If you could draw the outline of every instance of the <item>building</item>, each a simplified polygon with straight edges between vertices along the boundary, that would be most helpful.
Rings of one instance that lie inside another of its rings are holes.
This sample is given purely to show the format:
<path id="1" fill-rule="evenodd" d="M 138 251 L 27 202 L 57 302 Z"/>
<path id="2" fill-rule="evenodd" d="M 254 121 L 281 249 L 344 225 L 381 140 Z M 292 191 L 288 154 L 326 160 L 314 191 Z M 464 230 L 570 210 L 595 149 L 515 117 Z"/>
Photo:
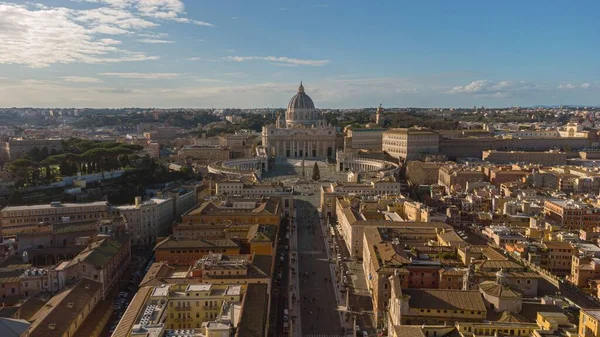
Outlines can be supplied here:
<path id="1" fill-rule="evenodd" d="M 0 211 L 0 221 L 3 230 L 17 229 L 24 229 L 32 226 L 36 226 L 40 223 L 55 223 L 70 222 L 90 220 L 96 220 L 104 218 L 108 215 L 109 207 L 107 201 L 98 201 L 100 202 L 82 203 L 69 203 L 53 202 L 49 204 L 45 204 L 26 206 L 8 206 Z"/>
<path id="2" fill-rule="evenodd" d="M 413 289 L 403 289 L 398 276 L 391 276 L 390 281 L 391 293 L 388 310 L 388 326 L 391 327 L 398 325 L 423 324 L 445 324 L 450 325 L 457 321 L 474 322 L 480 322 L 487 318 L 487 310 L 482 296 L 479 291 L 467 290 Z"/>
<path id="3" fill-rule="evenodd" d="M 96 281 L 85 278 L 79 281 L 71 287 L 57 294 L 48 301 L 31 319 L 33 322 L 30 328 L 30 332 L 29 337 L 53 337 L 74 336 L 81 329 L 89 325 L 96 326 L 105 322 L 94 320 L 86 320 L 96 307 L 102 300 L 102 287 L 100 283 Z"/>
<path id="4" fill-rule="evenodd" d="M 209 253 L 189 266 L 172 265 L 166 262 L 156 262 L 151 265 L 143 280 L 140 283 L 140 287 L 147 286 L 159 286 L 163 284 L 173 284 L 177 283 L 182 284 L 221 284 L 225 282 L 232 284 L 241 284 L 244 288 L 249 284 L 266 284 L 270 286 L 273 263 L 273 256 L 259 255 L 254 254 L 230 255 L 219 253 Z"/>
<path id="5" fill-rule="evenodd" d="M 285 114 L 285 121 L 282 120 L 282 116 L 278 113 L 275 125 L 263 126 L 262 133 L 262 143 L 269 157 L 290 158 L 334 158 L 336 151 L 336 129 L 326 124 L 324 120 L 320 120 L 320 115 L 315 106 L 312 100 L 305 92 L 302 82 L 299 87 L 296 95 L 292 97 L 288 104 L 287 110 Z"/>
<path id="6" fill-rule="evenodd" d="M 320 207 L 322 213 L 329 217 L 336 217 L 336 200 L 340 197 L 351 195 L 372 196 L 397 195 L 401 195 L 401 185 L 400 183 L 390 179 L 374 181 L 366 183 L 342 183 L 338 182 L 323 186 L 320 189 Z"/>
<path id="7" fill-rule="evenodd" d="M 553 150 L 543 152 L 529 151 L 505 151 L 490 150 L 482 152 L 482 159 L 491 163 L 499 164 L 522 163 L 535 164 L 547 166 L 558 166 L 565 165 L 567 161 L 567 156 L 566 152 L 556 151 L 551 151 Z"/>
<path id="8" fill-rule="evenodd" d="M 240 246 L 230 239 L 177 239 L 170 236 L 158 242 L 154 248 L 155 256 L 155 261 L 160 262 L 166 262 L 173 265 L 191 265 L 196 261 L 211 253 L 220 253 L 228 255 L 235 255 L 241 253 Z"/>
<path id="9" fill-rule="evenodd" d="M 485 176 L 482 170 L 478 168 L 473 169 L 471 168 L 463 167 L 452 165 L 447 165 L 439 168 L 439 173 L 438 184 L 445 187 L 448 194 L 457 191 L 465 190 L 468 183 L 476 183 L 485 181 Z"/>
<path id="10" fill-rule="evenodd" d="M 364 229 L 380 227 L 413 229 L 416 231 L 426 231 L 433 234 L 436 239 L 436 227 L 439 231 L 446 230 L 452 230 L 451 226 L 444 223 L 436 222 L 403 221 L 400 218 L 395 221 L 385 220 L 379 212 L 361 213 L 357 210 L 357 206 L 352 204 L 352 202 L 340 196 L 336 201 L 336 214 L 341 236 L 343 237 L 349 251 L 352 256 L 359 259 L 363 259 L 363 237 Z"/>
<path id="11" fill-rule="evenodd" d="M 186 145 L 181 148 L 178 152 L 179 158 L 184 159 L 190 159 L 201 160 L 204 162 L 209 162 L 229 159 L 232 157 L 229 148 L 220 145 L 216 146 L 211 146 L 207 145 L 203 146 L 199 145 Z"/>
<path id="12" fill-rule="evenodd" d="M 439 152 L 439 141 L 440 137 L 438 133 L 429 129 L 417 127 L 411 128 L 401 128 L 388 130 L 383 133 L 382 146 L 382 150 L 392 156 L 401 160 L 418 160 L 422 154 L 434 154 Z"/>
<path id="13" fill-rule="evenodd" d="M 572 200 L 554 199 L 544 200 L 544 214 L 546 218 L 546 221 L 554 223 L 561 226 L 563 229 L 576 230 L 590 230 L 596 227 L 600 220 L 600 209 L 591 206 L 583 203 Z"/>
<path id="14" fill-rule="evenodd" d="M 350 127 L 346 130 L 346 134 L 344 140 L 345 148 L 344 146 L 344 151 L 355 150 L 361 150 L 382 151 L 383 133 L 388 129 L 378 128 L 352 128 Z"/>
<path id="15" fill-rule="evenodd" d="M 196 186 L 192 186 L 191 188 L 182 187 L 174 189 L 161 193 L 160 192 L 160 196 L 165 199 L 172 198 L 173 200 L 173 219 L 175 220 L 180 219 L 183 214 L 191 209 L 198 204 L 197 199 Z M 164 229 L 171 230 L 170 222 Z M 171 219 L 166 219 L 164 220 L 168 221 Z"/>
<path id="16" fill-rule="evenodd" d="M 288 216 L 293 213 L 293 203 L 294 189 L 277 183 L 267 184 L 245 184 L 240 181 L 224 181 L 216 183 L 216 195 L 238 196 L 254 198 L 269 197 L 277 197 L 283 201 L 283 208 L 285 216 Z"/>
<path id="17" fill-rule="evenodd" d="M 537 265 L 555 275 L 560 276 L 565 276 L 570 275 L 572 270 L 573 256 L 578 254 L 577 250 L 570 242 L 546 241 L 542 241 L 535 251 L 530 251 L 528 256 L 529 262 Z"/>
<path id="18" fill-rule="evenodd" d="M 62 290 L 75 280 L 79 280 L 85 278 L 100 282 L 102 297 L 105 298 L 108 294 L 119 281 L 121 277 L 129 267 L 131 262 L 131 244 L 129 235 L 121 234 L 114 238 L 102 237 L 97 240 L 90 243 L 76 256 L 73 259 L 61 262 L 48 271 L 49 289 L 53 294 Z"/>
<path id="19" fill-rule="evenodd" d="M 63 147 L 63 143 L 62 139 L 32 139 L 14 138 L 5 143 L 5 152 L 7 153 L 10 160 L 15 160 L 23 157 L 31 151 L 32 149 L 37 148 L 40 150 L 46 148 L 49 154 L 52 152 L 58 153 L 62 151 Z"/>
<path id="20" fill-rule="evenodd" d="M 132 244 L 135 246 L 151 244 L 155 242 L 159 236 L 163 236 L 169 233 L 174 219 L 173 202 L 173 198 L 163 199 L 155 198 L 142 202 L 141 197 L 136 197 L 133 205 L 114 206 L 114 209 L 126 219 L 126 230 L 131 236 Z"/>
<path id="21" fill-rule="evenodd" d="M 464 271 L 457 270 L 455 266 L 461 266 L 460 261 L 454 258 L 456 248 L 467 244 L 452 231 L 439 230 L 435 228 L 409 228 L 396 227 L 364 228 L 362 263 L 367 286 L 371 293 L 376 322 L 384 319 L 390 296 L 389 276 L 397 275 L 403 288 L 458 289 L 462 289 L 462 279 Z M 452 246 L 448 245 L 448 235 L 457 237 L 452 241 Z M 432 241 L 438 242 L 438 246 L 427 246 Z"/>
<path id="22" fill-rule="evenodd" d="M 217 204 L 212 201 L 208 201 L 201 204 L 182 215 L 182 223 L 186 224 L 190 223 L 195 224 L 225 223 L 228 222 L 232 224 L 266 224 L 279 225 L 283 211 L 281 205 L 281 199 L 272 197 L 270 198 L 233 200 Z"/>
<path id="23" fill-rule="evenodd" d="M 230 336 L 240 323 L 243 294 L 242 285 L 216 284 L 164 284 L 156 287 L 148 286 L 140 288 L 118 324 L 112 336 L 117 337 L 122 337 L 142 335 L 147 336 L 169 336 L 174 335 L 197 336 L 196 332 L 192 335 L 188 331 L 197 331 L 200 336 Z"/>
<path id="24" fill-rule="evenodd" d="M 160 157 L 160 144 L 156 142 L 148 142 L 144 147 L 144 152 L 150 156 L 150 158 L 157 159 Z"/>
<path id="25" fill-rule="evenodd" d="M 596 337 L 600 336 L 600 310 L 594 309 L 583 309 L 580 311 L 579 324 L 579 337 Z"/>

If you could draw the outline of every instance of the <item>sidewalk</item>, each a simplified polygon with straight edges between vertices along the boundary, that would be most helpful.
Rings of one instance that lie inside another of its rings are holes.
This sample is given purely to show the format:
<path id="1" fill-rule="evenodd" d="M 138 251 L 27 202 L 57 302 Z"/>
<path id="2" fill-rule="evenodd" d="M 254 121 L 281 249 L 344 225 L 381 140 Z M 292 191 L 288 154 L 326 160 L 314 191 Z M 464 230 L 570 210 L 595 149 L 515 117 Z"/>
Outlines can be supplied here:
<path id="1" fill-rule="evenodd" d="M 290 236 L 290 243 L 289 266 L 290 264 L 289 272 L 289 293 L 290 304 L 289 315 L 295 317 L 295 319 L 290 330 L 290 336 L 302 336 L 301 329 L 301 318 L 299 286 L 299 277 L 298 273 L 299 269 L 298 265 L 299 257 L 298 251 L 297 224 L 294 219 L 289 229 L 295 228 Z M 295 209 L 293 216 L 295 218 Z M 292 272 L 293 268 L 296 272 Z M 296 297 L 296 301 L 292 300 Z M 296 259 L 293 259 L 294 255 Z"/>
<path id="2" fill-rule="evenodd" d="M 321 211 L 319 208 L 319 219 L 323 236 L 327 257 L 329 261 L 330 276 L 335 290 L 335 296 L 338 308 L 339 315 L 341 324 L 344 329 L 355 329 L 350 321 L 346 322 L 345 317 L 346 304 L 346 293 L 341 291 L 342 285 L 339 279 L 335 277 L 336 264 L 332 260 L 331 253 L 329 245 L 327 238 L 329 234 L 328 231 L 328 225 L 321 218 Z"/>

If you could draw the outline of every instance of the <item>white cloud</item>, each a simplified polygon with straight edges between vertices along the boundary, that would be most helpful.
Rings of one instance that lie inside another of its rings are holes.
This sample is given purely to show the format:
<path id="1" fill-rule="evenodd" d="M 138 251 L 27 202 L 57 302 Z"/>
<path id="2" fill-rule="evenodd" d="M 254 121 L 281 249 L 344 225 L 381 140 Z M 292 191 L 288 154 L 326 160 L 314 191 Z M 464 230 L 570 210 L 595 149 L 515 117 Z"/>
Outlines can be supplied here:
<path id="1" fill-rule="evenodd" d="M 232 17 L 233 20 L 237 20 L 239 18 L 235 16 Z"/>
<path id="2" fill-rule="evenodd" d="M 62 77 L 65 82 L 82 83 L 100 83 L 104 82 L 99 79 L 91 77 L 73 76 L 66 76 Z"/>
<path id="3" fill-rule="evenodd" d="M 230 61 L 239 62 L 258 60 L 269 61 L 279 65 L 283 64 L 296 66 L 300 65 L 309 66 L 322 66 L 330 63 L 330 60 L 307 60 L 284 57 L 267 56 L 263 57 L 255 56 L 230 56 L 225 58 Z"/>
<path id="4" fill-rule="evenodd" d="M 86 24 L 93 32 L 105 34 L 122 34 L 131 33 L 131 30 L 135 30 L 152 28 L 159 25 L 139 17 L 124 9 L 118 8 L 102 7 L 88 10 L 71 11 L 74 21 Z"/>
<path id="5" fill-rule="evenodd" d="M 170 40 L 165 40 L 157 39 L 145 38 L 147 39 L 142 39 L 138 40 L 138 42 L 150 44 L 170 44 L 175 42 Z"/>
<path id="6" fill-rule="evenodd" d="M 201 57 L 189 57 L 191 58 L 187 58 L 186 60 L 191 61 L 197 61 L 201 60 Z"/>
<path id="7" fill-rule="evenodd" d="M 448 93 L 453 94 L 468 94 L 486 96 L 500 98 L 513 96 L 515 94 L 521 94 L 532 91 L 541 90 L 541 88 L 525 81 L 502 81 L 498 82 L 487 80 L 476 80 L 466 85 L 453 87 Z"/>
<path id="8" fill-rule="evenodd" d="M 586 89 L 591 87 L 591 84 L 589 83 L 584 83 L 579 87 Z"/>
<path id="9" fill-rule="evenodd" d="M 74 0 L 80 2 L 102 3 L 116 9 L 122 9 L 133 10 L 141 16 L 161 20 L 169 20 L 184 23 L 190 23 L 202 26 L 214 26 L 213 24 L 203 21 L 186 18 L 185 6 L 183 2 L 179 0 Z"/>
<path id="10" fill-rule="evenodd" d="M 232 81 L 224 80 L 209 78 L 196 78 L 198 79 L 194 79 L 194 81 L 199 82 L 205 82 L 222 83 L 227 83 Z"/>
<path id="11" fill-rule="evenodd" d="M 0 41 L 2 41 L 2 52 L 0 52 L 0 64 L 20 64 L 35 68 L 47 67 L 56 63 L 106 63 L 130 61 L 157 60 L 158 56 L 149 56 L 142 52 L 126 50 L 116 47 L 121 41 L 110 39 L 98 39 L 95 35 L 94 29 L 103 26 L 94 24 L 101 22 L 106 23 L 103 14 L 91 14 L 85 11 L 76 11 L 66 8 L 28 7 L 24 5 L 19 5 L 7 3 L 0 3 Z M 136 20 L 131 21 L 120 19 L 116 21 L 120 27 L 103 25 L 119 29 L 138 27 L 146 24 Z"/>
<path id="12" fill-rule="evenodd" d="M 236 51 L 233 49 L 228 49 L 224 51 L 231 53 Z"/>
<path id="13" fill-rule="evenodd" d="M 116 77 L 130 79 L 174 79 L 180 77 L 180 73 L 147 73 L 125 72 L 107 72 L 105 73 L 101 73 L 98 75 L 105 76 Z"/>
<path id="14" fill-rule="evenodd" d="M 137 33 L 136 35 L 139 37 L 149 38 L 158 39 L 169 37 L 167 33 Z"/>
<path id="15" fill-rule="evenodd" d="M 328 4 L 316 4 L 314 5 L 313 6 L 313 7 L 324 8 L 328 7 L 330 5 Z"/>
<path id="16" fill-rule="evenodd" d="M 574 89 L 575 87 L 576 86 L 570 83 L 565 83 L 567 84 L 561 84 L 557 87 L 560 89 Z"/>

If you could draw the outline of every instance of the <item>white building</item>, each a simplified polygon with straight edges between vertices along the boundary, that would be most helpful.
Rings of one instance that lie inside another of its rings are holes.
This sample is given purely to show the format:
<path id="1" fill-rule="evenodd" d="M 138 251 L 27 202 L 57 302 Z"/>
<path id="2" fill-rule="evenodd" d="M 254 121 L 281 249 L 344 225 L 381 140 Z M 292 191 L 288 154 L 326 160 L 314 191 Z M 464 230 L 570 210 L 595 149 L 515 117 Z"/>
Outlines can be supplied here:
<path id="1" fill-rule="evenodd" d="M 173 198 L 163 199 L 154 198 L 148 201 L 142 202 L 141 197 L 136 197 L 134 205 L 116 206 L 115 210 L 125 217 L 126 221 L 126 231 L 130 234 L 133 245 L 146 245 L 156 242 L 157 237 L 168 234 L 174 218 L 173 203 Z"/>
<path id="2" fill-rule="evenodd" d="M 252 198 L 269 197 L 277 197 L 281 199 L 285 215 L 288 216 L 293 212 L 293 189 L 279 184 L 247 184 L 237 181 L 225 181 L 216 183 L 216 194 L 220 195 L 239 196 Z"/>
<path id="3" fill-rule="evenodd" d="M 301 83 L 298 92 L 289 102 L 284 121 L 278 113 L 276 125 L 263 126 L 262 135 L 262 143 L 265 147 L 269 157 L 296 158 L 323 158 L 325 157 L 334 158 L 336 150 L 336 129 L 328 124 L 323 120 L 319 119 L 319 114 L 312 100 L 304 91 L 304 87 Z"/>

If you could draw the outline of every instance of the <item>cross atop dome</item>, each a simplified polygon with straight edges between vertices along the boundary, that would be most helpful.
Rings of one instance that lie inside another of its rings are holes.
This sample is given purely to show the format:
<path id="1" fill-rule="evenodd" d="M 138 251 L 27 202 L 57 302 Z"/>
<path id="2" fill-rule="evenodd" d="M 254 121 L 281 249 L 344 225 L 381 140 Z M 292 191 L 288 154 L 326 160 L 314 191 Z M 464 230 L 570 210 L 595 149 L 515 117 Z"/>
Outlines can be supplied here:
<path id="1" fill-rule="evenodd" d="M 298 93 L 304 93 L 304 88 L 302 82 L 302 80 L 298 89 Z"/>

